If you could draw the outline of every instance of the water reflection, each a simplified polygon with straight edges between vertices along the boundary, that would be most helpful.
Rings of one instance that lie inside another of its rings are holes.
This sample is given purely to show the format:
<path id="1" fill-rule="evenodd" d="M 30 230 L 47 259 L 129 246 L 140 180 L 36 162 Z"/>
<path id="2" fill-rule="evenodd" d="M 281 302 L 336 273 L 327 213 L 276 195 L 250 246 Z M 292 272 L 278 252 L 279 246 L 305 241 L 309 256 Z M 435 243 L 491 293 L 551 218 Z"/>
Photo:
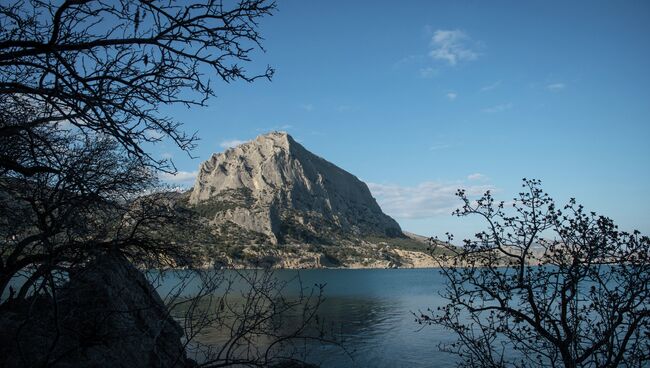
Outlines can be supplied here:
<path id="1" fill-rule="evenodd" d="M 275 277 L 286 282 L 285 295 L 294 296 L 314 285 L 325 284 L 325 298 L 318 311 L 316 323 L 337 340 L 347 349 L 347 354 L 337 346 L 304 340 L 308 361 L 327 367 L 449 367 L 454 366 L 454 356 L 438 351 L 437 344 L 451 342 L 455 337 L 433 326 L 420 330 L 411 313 L 429 307 L 435 308 L 445 302 L 436 295 L 442 287 L 442 280 L 436 270 L 310 270 L 296 271 L 285 270 L 276 272 Z M 301 323 L 301 315 L 298 310 L 270 321 L 279 334 L 287 333 Z M 200 342 L 219 346 L 230 338 L 229 331 L 224 329 L 207 329 L 197 337 Z M 169 290 L 170 286 L 178 275 L 170 278 L 167 274 L 164 281 L 160 286 L 161 291 Z M 271 341 L 261 337 L 257 342 L 262 347 Z M 239 291 L 245 287 L 242 283 L 235 283 L 233 289 Z M 315 331 L 316 327 L 313 323 L 311 327 Z M 190 283 L 190 289 L 195 285 Z"/>

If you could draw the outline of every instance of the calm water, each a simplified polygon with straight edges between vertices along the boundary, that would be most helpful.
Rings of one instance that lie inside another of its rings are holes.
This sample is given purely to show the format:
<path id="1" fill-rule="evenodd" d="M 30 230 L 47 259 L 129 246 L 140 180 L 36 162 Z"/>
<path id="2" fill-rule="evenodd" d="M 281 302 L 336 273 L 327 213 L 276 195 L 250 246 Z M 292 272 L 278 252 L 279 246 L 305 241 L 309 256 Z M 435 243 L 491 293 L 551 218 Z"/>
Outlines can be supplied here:
<path id="1" fill-rule="evenodd" d="M 279 270 L 274 273 L 277 278 L 292 281 L 298 274 L 304 285 L 326 284 L 324 292 L 326 298 L 320 309 L 319 317 L 336 332 L 337 336 L 351 353 L 351 358 L 336 347 L 318 344 L 311 346 L 309 360 L 327 367 L 454 367 L 455 356 L 439 351 L 438 344 L 452 341 L 454 336 L 438 328 L 429 326 L 423 329 L 414 320 L 412 312 L 440 306 L 445 302 L 437 295 L 443 286 L 443 280 L 436 269 L 354 270 L 326 269 L 322 270 Z M 202 339 L 215 343 L 224 337 L 217 331 L 209 331 Z M 168 277 L 158 290 L 163 294 L 175 283 L 175 277 Z"/>
<path id="2" fill-rule="evenodd" d="M 310 354 L 307 360 L 328 367 L 454 367 L 457 358 L 453 355 L 439 351 L 438 345 L 455 341 L 456 336 L 435 326 L 422 327 L 415 322 L 412 312 L 443 306 L 445 302 L 438 294 L 444 287 L 444 279 L 436 269 L 402 269 L 370 270 L 321 269 L 317 270 L 276 270 L 273 276 L 288 283 L 284 295 L 289 297 L 297 295 L 300 285 L 308 287 L 317 284 L 325 284 L 324 291 L 325 300 L 319 310 L 319 320 L 324 322 L 351 354 L 347 355 L 339 347 L 314 343 L 308 347 Z M 178 286 L 181 279 L 194 274 L 184 271 L 165 271 L 161 280 L 159 271 L 153 271 L 148 275 L 157 287 L 158 292 L 164 297 Z M 226 340 L 225 331 L 214 329 L 205 332 L 198 338 L 202 342 L 218 346 Z M 200 283 L 194 280 L 182 288 L 185 295 L 192 295 Z M 238 274 L 233 271 L 219 271 L 218 275 L 238 278 Z M 236 295 L 247 286 L 240 282 L 230 295 Z M 16 289 L 23 283 L 24 276 L 11 281 Z M 297 319 L 289 315 L 283 323 L 285 327 Z M 191 356 L 200 362 L 201 357 Z M 245 273 L 262 271 L 240 271 Z M 296 281 L 299 276 L 302 285 Z"/>

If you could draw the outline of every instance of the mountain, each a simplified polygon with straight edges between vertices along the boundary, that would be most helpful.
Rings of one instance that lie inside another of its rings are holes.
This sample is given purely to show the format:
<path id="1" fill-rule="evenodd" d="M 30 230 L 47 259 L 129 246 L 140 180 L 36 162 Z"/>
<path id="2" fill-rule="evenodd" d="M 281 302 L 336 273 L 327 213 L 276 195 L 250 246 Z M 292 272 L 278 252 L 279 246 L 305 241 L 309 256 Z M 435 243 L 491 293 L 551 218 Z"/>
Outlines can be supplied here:
<path id="1" fill-rule="evenodd" d="M 353 175 L 309 151 L 285 132 L 274 132 L 258 137 L 254 140 L 215 154 L 201 164 L 195 184 L 189 196 L 189 205 L 208 219 L 216 232 L 255 243 L 286 244 L 294 243 L 329 244 L 345 239 L 361 239 L 370 237 L 405 238 L 398 223 L 383 212 L 371 194 L 366 184 Z"/>

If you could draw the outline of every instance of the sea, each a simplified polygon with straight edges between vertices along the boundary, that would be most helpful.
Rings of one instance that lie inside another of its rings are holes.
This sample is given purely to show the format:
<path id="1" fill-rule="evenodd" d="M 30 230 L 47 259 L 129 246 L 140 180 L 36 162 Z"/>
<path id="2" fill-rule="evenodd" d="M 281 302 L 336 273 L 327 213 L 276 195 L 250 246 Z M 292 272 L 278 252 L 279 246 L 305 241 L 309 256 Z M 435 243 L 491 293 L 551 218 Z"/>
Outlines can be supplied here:
<path id="1" fill-rule="evenodd" d="M 303 296 L 312 291 L 322 291 L 322 299 L 317 312 L 317 323 L 325 333 L 323 337 L 336 343 L 325 343 L 318 339 L 301 341 L 304 360 L 323 367 L 455 367 L 458 356 L 440 350 L 441 346 L 455 341 L 455 335 L 437 326 L 417 324 L 415 317 L 446 304 L 440 294 L 446 284 L 438 269 L 311 269 L 307 270 L 274 270 L 270 279 L 283 287 L 282 295 L 289 300 L 295 300 L 302 290 Z M 181 270 L 163 274 L 155 283 L 161 296 L 177 296 L 176 300 L 182 300 L 182 294 L 192 295 L 199 291 L 200 279 L 190 280 Z M 241 280 L 253 278 L 262 279 L 261 271 L 228 271 L 214 271 L 224 273 L 224 279 L 235 280 L 228 288 L 228 305 L 235 305 L 247 295 L 247 282 Z M 218 348 L 229 340 L 231 331 L 222 327 L 211 327 L 207 325 L 193 338 L 198 342 Z M 278 328 L 286 332 L 300 322 L 299 318 L 288 316 Z M 209 308 L 219 308 L 218 298 L 226 289 L 215 290 L 216 298 Z M 190 357 L 200 362 L 206 358 L 198 352 L 194 357 L 190 352 Z M 185 310 L 181 307 L 177 317 L 182 320 Z M 184 280 L 183 286 L 179 288 L 180 280 Z M 180 288 L 183 292 L 177 293 Z"/>

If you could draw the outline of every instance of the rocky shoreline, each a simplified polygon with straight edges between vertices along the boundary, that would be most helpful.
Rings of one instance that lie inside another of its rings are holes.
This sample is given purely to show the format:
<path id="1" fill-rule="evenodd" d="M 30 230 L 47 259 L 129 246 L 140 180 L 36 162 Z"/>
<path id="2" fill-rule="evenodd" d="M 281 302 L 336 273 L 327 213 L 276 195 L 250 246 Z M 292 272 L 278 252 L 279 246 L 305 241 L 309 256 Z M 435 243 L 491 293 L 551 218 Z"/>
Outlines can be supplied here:
<path id="1" fill-rule="evenodd" d="M 354 247 L 356 253 L 352 256 L 346 257 L 341 257 L 340 253 L 345 253 L 349 248 L 314 250 L 307 246 L 296 246 L 290 250 L 262 250 L 253 247 L 245 249 L 245 256 L 238 259 L 227 257 L 211 261 L 205 261 L 197 266 L 202 269 L 223 268 L 245 269 L 250 268 L 295 269 L 401 269 L 424 268 L 439 268 L 443 264 L 448 264 L 440 259 L 424 252 L 392 248 L 370 247 Z"/>

